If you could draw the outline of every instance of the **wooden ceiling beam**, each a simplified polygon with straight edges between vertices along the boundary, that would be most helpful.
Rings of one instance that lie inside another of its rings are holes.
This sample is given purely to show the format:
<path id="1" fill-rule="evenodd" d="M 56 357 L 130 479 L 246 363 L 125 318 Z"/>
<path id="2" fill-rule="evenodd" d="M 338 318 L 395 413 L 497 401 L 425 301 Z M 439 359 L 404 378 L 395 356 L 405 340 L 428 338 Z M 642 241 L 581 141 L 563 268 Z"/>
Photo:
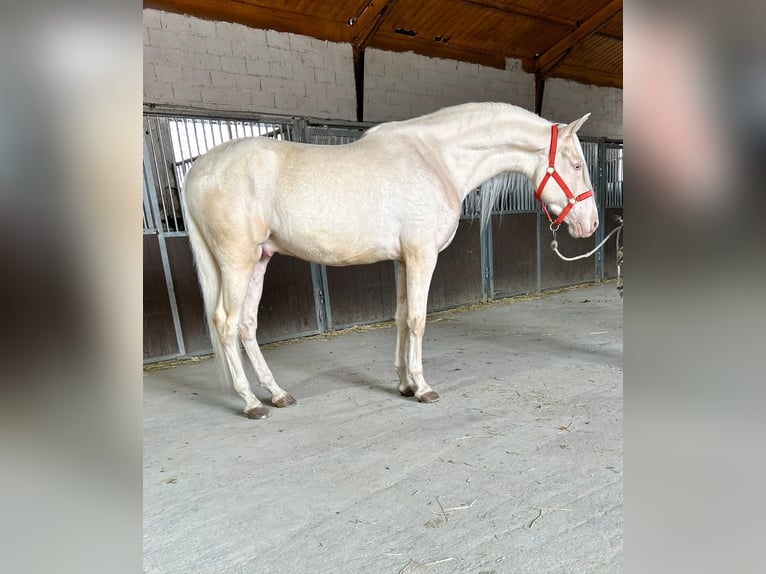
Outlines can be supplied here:
<path id="1" fill-rule="evenodd" d="M 391 10 L 398 0 L 379 0 L 377 9 L 373 12 L 369 22 L 362 23 L 356 33 L 352 36 L 351 41 L 353 57 L 357 121 L 364 122 L 365 50 L 384 22 Z M 363 10 L 360 18 L 364 17 L 369 8 L 374 6 L 377 0 L 370 0 Z M 348 22 L 349 26 L 355 27 L 360 22 L 356 18 Z"/>
<path id="2" fill-rule="evenodd" d="M 362 24 L 356 34 L 352 36 L 351 42 L 354 48 L 358 50 L 364 50 L 369 44 L 371 40 L 379 30 L 386 18 L 391 11 L 398 0 L 386 0 L 384 3 L 382 0 L 378 2 L 379 6 L 377 10 L 373 13 L 371 20 L 366 25 Z M 377 0 L 372 0 L 368 6 L 374 6 Z M 353 25 L 357 26 L 358 22 Z"/>
<path id="3" fill-rule="evenodd" d="M 540 75 L 544 78 L 550 76 L 556 68 L 577 45 L 590 36 L 594 34 L 612 18 L 623 9 L 623 0 L 611 0 L 585 21 L 534 60 L 534 73 Z"/>

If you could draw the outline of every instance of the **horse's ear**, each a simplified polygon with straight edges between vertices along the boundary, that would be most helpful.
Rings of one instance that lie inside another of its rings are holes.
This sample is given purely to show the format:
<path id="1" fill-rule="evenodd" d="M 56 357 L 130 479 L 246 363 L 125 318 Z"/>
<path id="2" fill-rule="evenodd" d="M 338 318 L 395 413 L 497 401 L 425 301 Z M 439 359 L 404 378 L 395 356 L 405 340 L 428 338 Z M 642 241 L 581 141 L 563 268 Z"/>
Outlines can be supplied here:
<path id="1" fill-rule="evenodd" d="M 588 113 L 579 119 L 567 125 L 562 131 L 562 135 L 566 137 L 572 137 L 580 128 L 590 116 L 592 114 Z"/>

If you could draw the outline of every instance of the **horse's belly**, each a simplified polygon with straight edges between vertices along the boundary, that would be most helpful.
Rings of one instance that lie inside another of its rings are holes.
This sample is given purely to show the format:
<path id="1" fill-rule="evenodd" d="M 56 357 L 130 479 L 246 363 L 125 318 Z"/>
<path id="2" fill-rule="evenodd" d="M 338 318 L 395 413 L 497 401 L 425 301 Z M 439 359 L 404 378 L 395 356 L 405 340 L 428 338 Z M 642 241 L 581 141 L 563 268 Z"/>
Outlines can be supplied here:
<path id="1" fill-rule="evenodd" d="M 274 234 L 263 247 L 268 251 L 277 252 L 295 256 L 304 260 L 334 266 L 340 266 L 372 263 L 385 260 L 398 259 L 400 252 L 400 246 L 398 238 L 387 234 L 370 237 L 363 237 L 347 232 L 317 228 L 309 232 L 303 233 L 298 236 Z"/>

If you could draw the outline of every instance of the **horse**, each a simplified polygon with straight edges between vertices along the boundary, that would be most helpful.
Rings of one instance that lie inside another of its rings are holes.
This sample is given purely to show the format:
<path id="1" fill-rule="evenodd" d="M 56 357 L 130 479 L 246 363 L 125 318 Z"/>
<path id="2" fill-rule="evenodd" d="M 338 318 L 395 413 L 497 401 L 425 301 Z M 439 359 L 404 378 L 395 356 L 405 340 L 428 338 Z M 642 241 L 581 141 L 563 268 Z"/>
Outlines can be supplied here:
<path id="1" fill-rule="evenodd" d="M 589 238 L 600 224 L 586 162 L 576 133 L 590 113 L 570 124 L 557 125 L 518 106 L 499 103 L 472 103 L 448 107 L 413 119 L 383 123 L 368 129 L 358 141 L 338 146 L 313 145 L 261 137 L 233 139 L 211 149 L 196 161 L 186 177 L 184 188 L 190 241 L 196 264 L 212 345 L 225 377 L 244 401 L 244 415 L 254 420 L 270 417 L 269 410 L 256 398 L 244 373 L 239 339 L 243 345 L 261 385 L 271 393 L 273 406 L 286 407 L 297 401 L 277 384 L 256 340 L 258 310 L 266 269 L 273 254 L 279 253 L 330 266 L 365 264 L 386 260 L 398 260 L 396 321 L 397 333 L 394 367 L 399 377 L 398 391 L 423 403 L 433 403 L 440 398 L 423 377 L 422 342 L 425 329 L 428 291 L 438 254 L 448 246 L 456 234 L 464 198 L 482 184 L 508 171 L 527 175 L 537 186 L 536 196 L 555 229 L 564 222 L 573 238 Z M 499 190 L 490 186 L 481 203 L 491 205 Z"/>

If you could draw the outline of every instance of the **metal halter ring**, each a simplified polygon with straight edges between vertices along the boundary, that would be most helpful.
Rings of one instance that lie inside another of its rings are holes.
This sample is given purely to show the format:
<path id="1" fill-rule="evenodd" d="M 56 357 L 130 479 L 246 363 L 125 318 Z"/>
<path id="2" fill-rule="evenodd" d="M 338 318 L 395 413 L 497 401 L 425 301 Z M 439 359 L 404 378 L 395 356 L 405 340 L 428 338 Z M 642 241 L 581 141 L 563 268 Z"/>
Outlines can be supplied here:
<path id="1" fill-rule="evenodd" d="M 560 226 L 560 222 L 558 225 L 556 222 L 551 222 L 549 227 L 550 231 L 551 231 L 555 234 L 558 230 Z"/>

